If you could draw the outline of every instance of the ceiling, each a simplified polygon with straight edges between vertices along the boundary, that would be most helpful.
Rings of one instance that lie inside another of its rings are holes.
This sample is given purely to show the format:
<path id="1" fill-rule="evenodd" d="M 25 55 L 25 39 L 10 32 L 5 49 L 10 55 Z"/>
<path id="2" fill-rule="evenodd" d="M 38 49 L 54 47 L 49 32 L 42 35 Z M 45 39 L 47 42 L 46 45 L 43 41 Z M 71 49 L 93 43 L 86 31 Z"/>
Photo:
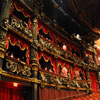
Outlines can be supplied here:
<path id="1" fill-rule="evenodd" d="M 43 11 L 51 20 L 55 22 L 66 31 L 70 34 L 76 33 L 74 34 L 81 34 L 79 35 L 83 37 L 85 36 L 89 36 L 87 37 L 91 36 L 93 40 L 95 40 L 99 38 L 100 34 L 100 1 L 98 0 L 43 0 L 43 6 L 44 4 Z"/>

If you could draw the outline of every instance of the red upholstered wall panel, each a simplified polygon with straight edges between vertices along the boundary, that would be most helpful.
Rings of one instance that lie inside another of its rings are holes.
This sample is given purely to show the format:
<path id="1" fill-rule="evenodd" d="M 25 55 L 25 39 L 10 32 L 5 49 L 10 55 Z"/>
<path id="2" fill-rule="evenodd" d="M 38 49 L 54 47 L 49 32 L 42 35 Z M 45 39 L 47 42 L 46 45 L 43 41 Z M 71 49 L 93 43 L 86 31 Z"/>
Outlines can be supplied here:
<path id="1" fill-rule="evenodd" d="M 62 89 L 58 90 L 54 88 L 50 87 L 52 88 L 48 87 L 44 88 L 39 87 L 39 100 L 54 100 L 58 99 L 67 100 L 72 100 L 76 97 L 69 98 L 70 95 L 71 96 L 77 96 L 79 94 L 83 94 L 79 96 L 79 97 L 83 95 L 84 95 L 85 92 L 77 92 L 73 90 L 68 90 Z M 68 98 L 66 98 L 67 96 Z"/>
<path id="2" fill-rule="evenodd" d="M 98 88 L 97 81 L 96 72 L 92 71 L 90 71 L 90 77 L 92 90 L 93 93 L 98 93 Z"/>

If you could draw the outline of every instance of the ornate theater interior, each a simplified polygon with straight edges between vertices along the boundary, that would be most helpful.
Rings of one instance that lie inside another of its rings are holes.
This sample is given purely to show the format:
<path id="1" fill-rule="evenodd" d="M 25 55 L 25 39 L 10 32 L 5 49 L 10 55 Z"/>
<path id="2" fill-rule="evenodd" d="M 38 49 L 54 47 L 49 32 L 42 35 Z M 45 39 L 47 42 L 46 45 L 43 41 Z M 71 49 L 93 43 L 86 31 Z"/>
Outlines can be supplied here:
<path id="1" fill-rule="evenodd" d="M 0 100 L 100 100 L 100 1 L 98 0 L 0 0 Z"/>

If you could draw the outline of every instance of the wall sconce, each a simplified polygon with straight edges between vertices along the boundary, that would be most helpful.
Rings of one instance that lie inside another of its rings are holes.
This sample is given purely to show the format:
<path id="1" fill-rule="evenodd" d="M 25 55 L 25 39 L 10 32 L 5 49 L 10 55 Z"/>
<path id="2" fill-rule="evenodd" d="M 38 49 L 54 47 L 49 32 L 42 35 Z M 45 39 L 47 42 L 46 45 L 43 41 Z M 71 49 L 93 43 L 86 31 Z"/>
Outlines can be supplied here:
<path id="1" fill-rule="evenodd" d="M 66 51 L 66 45 L 63 45 L 63 50 Z"/>

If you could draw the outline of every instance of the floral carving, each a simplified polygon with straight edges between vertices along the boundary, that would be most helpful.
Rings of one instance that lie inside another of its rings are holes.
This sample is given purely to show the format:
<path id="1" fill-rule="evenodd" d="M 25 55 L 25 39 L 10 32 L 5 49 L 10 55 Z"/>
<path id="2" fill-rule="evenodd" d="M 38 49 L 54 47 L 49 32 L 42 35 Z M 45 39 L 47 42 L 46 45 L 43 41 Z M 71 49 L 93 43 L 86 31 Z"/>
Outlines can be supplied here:
<path id="1" fill-rule="evenodd" d="M 16 75 L 20 76 L 20 75 L 24 77 L 30 77 L 31 75 L 31 68 L 29 66 L 25 66 L 11 60 L 8 60 L 7 58 L 6 63 L 6 70 L 11 73 Z"/>

